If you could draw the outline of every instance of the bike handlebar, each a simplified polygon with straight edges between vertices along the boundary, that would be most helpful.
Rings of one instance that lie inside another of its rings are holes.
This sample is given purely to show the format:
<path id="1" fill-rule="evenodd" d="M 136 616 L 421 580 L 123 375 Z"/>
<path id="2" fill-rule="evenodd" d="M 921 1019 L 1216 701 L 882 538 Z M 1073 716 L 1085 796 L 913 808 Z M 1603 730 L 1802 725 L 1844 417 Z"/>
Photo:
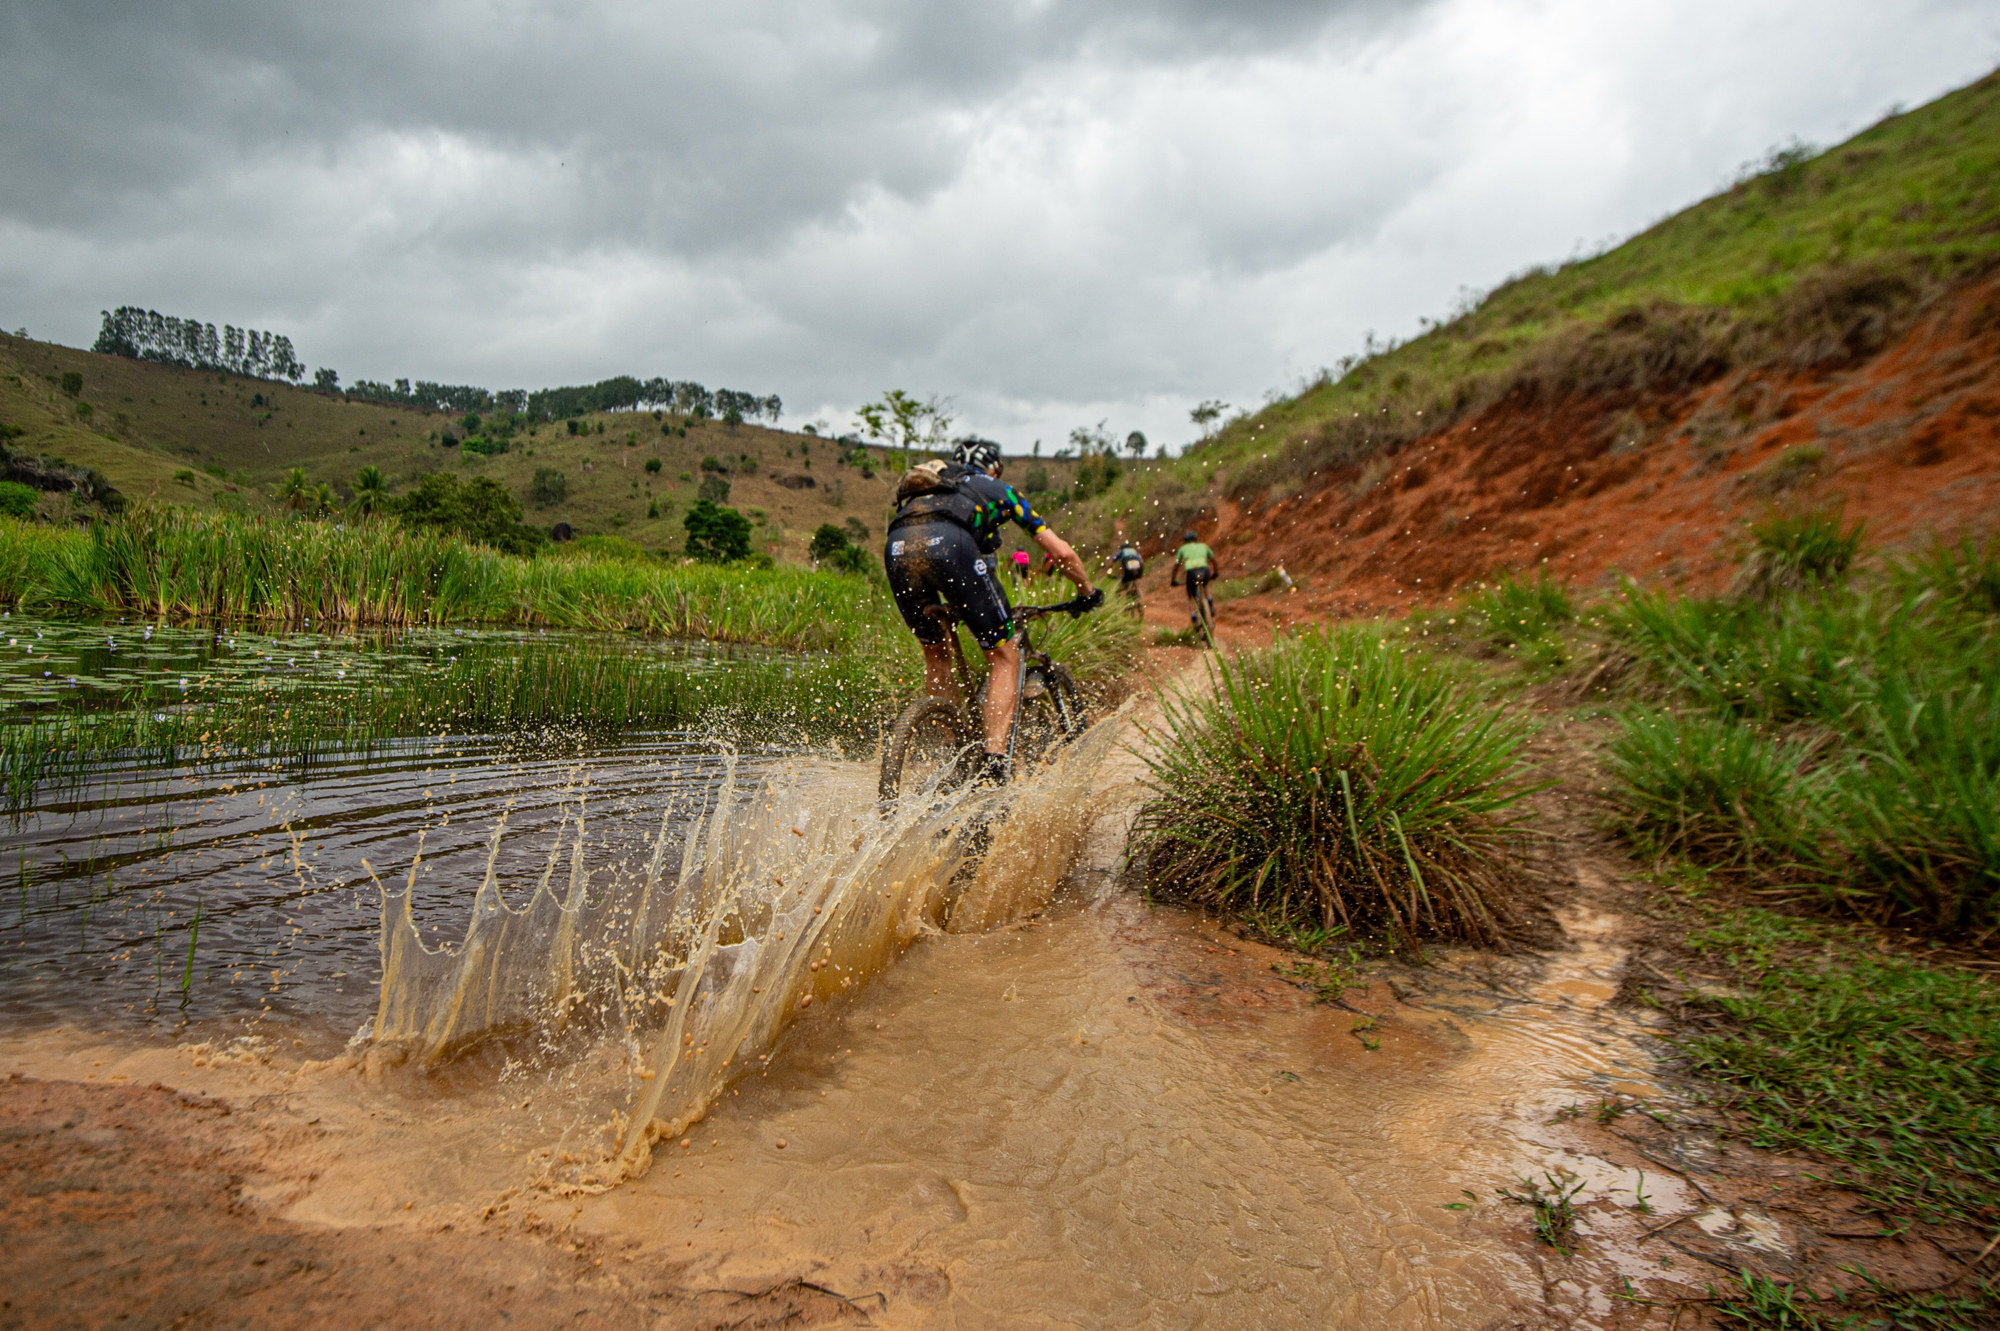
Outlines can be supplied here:
<path id="1" fill-rule="evenodd" d="M 1078 596 L 1069 601 L 1043 606 L 1032 605 L 1015 607 L 1012 616 L 1015 623 L 1058 613 L 1066 613 L 1077 616 L 1102 606 L 1105 597 L 1102 589 L 1094 589 L 1091 593 Z"/>

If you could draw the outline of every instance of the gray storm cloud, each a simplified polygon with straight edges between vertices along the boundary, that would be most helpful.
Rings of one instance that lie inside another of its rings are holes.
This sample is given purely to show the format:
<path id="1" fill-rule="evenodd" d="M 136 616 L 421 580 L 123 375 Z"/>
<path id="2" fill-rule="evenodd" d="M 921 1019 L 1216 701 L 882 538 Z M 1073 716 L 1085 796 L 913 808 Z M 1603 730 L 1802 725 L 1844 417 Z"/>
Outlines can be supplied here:
<path id="1" fill-rule="evenodd" d="M 1020 444 L 1099 419 L 1178 441 L 1187 403 L 1215 395 L 1241 403 L 1352 348 L 1366 328 L 1403 332 L 1465 287 L 1639 225 L 1719 184 L 1733 165 L 1792 133 L 1828 138 L 1982 73 L 2000 49 L 2000 29 L 1985 4 L 1733 3 L 1589 5 L 1563 0 L 1434 0 L 1430 3 L 936 3 L 750 2 L 731 4 L 14 4 L 0 20 L 0 320 L 72 343 L 88 342 L 99 309 L 127 302 L 289 331 L 309 362 L 363 377 L 415 376 L 530 387 L 630 371 L 740 384 L 844 424 L 851 405 L 891 384 L 952 397 L 964 422 Z"/>

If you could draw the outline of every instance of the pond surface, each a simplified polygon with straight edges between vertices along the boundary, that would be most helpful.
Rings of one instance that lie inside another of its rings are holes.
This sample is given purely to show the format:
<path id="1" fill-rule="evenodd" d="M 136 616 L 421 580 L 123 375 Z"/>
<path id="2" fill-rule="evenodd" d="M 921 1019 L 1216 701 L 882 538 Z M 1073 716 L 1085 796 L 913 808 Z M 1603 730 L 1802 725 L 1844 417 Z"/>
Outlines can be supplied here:
<path id="1" fill-rule="evenodd" d="M 58 620 L 15 613 L 0 615 L 0 717 L 54 703 L 115 703 L 144 690 L 209 701 L 277 681 L 329 685 L 434 668 L 474 653 L 498 654 L 526 645 L 573 644 L 582 654 L 609 651 L 654 657 L 665 667 L 703 675 L 723 672 L 741 662 L 791 658 L 770 649 L 701 642 L 675 642 L 624 635 L 495 628 L 428 628 L 367 633 L 341 628 L 317 632 L 310 624 L 279 631 L 147 622 Z"/>
<path id="2" fill-rule="evenodd" d="M 404 873 L 421 835 L 424 855 L 412 908 L 434 944 L 463 932 L 493 823 L 506 811 L 510 820 L 497 867 L 503 887 L 542 869 L 537 850 L 563 818 L 589 818 L 593 863 L 617 861 L 644 820 L 625 816 L 712 788 L 723 752 L 710 738 L 682 730 L 587 742 L 565 734 L 432 736 L 382 742 L 303 761 L 248 757 L 169 768 L 111 757 L 95 763 L 79 786 L 50 787 L 0 830 L 6 901 L 0 907 L 0 1007 L 42 1021 L 85 1013 L 177 1027 L 213 1019 L 272 1016 L 346 1036 L 374 1010 L 380 897 L 363 859 L 385 876 Z M 78 703 L 114 709 L 141 692 L 215 702 L 281 683 L 300 693 L 437 669 L 466 654 L 503 654 L 531 643 L 655 658 L 663 671 L 710 676 L 777 655 L 761 649 L 534 630 L 439 628 L 380 633 L 271 631 L 118 621 L 63 621 L 11 613 L 0 620 L 0 719 Z"/>

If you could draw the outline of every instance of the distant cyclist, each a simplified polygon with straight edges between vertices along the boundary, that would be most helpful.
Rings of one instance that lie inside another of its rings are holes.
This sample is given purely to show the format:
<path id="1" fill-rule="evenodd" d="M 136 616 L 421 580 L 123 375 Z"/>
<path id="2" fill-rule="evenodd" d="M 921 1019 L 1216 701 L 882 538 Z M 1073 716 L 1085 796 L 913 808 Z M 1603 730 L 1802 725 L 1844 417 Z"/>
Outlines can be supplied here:
<path id="1" fill-rule="evenodd" d="M 1087 569 L 1071 547 L 1047 527 L 1022 496 L 999 480 L 1003 467 L 998 445 L 978 438 L 957 441 L 951 460 L 932 460 L 909 471 L 897 489 L 895 514 L 888 527 L 885 563 L 891 590 L 903 618 L 923 648 L 927 693 L 961 702 L 947 624 L 925 611 L 941 602 L 949 604 L 972 632 L 989 663 L 989 681 L 984 702 L 984 759 L 978 778 L 996 784 L 1006 781 L 1008 732 L 1015 708 L 1021 656 L 1012 636 L 1011 609 L 998 578 L 997 554 L 1007 522 L 1022 527 L 1086 596 L 1094 594 Z"/>
<path id="2" fill-rule="evenodd" d="M 1176 552 L 1175 566 L 1169 585 L 1177 584 L 1185 574 L 1191 621 L 1198 629 L 1201 623 L 1201 609 L 1205 606 L 1210 622 L 1214 620 L 1214 605 L 1207 586 L 1213 579 L 1220 560 L 1212 549 L 1200 541 L 1195 530 L 1183 532 L 1183 543 Z"/>
<path id="3" fill-rule="evenodd" d="M 1117 530 L 1120 544 L 1107 561 L 1107 566 L 1115 570 L 1119 576 L 1118 592 L 1132 601 L 1135 611 L 1140 609 L 1139 583 L 1144 571 L 1144 560 L 1142 552 L 1125 535 L 1123 525 L 1119 524 Z"/>

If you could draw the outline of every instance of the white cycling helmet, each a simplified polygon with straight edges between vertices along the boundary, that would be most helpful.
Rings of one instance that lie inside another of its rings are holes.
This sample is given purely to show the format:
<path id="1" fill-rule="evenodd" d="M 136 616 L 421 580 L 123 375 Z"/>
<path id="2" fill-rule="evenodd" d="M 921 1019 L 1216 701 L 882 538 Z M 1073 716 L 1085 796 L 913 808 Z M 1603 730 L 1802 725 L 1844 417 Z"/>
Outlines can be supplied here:
<path id="1" fill-rule="evenodd" d="M 997 443 L 976 437 L 967 437 L 953 442 L 953 461 L 988 474 L 1001 460 L 1001 450 Z"/>

